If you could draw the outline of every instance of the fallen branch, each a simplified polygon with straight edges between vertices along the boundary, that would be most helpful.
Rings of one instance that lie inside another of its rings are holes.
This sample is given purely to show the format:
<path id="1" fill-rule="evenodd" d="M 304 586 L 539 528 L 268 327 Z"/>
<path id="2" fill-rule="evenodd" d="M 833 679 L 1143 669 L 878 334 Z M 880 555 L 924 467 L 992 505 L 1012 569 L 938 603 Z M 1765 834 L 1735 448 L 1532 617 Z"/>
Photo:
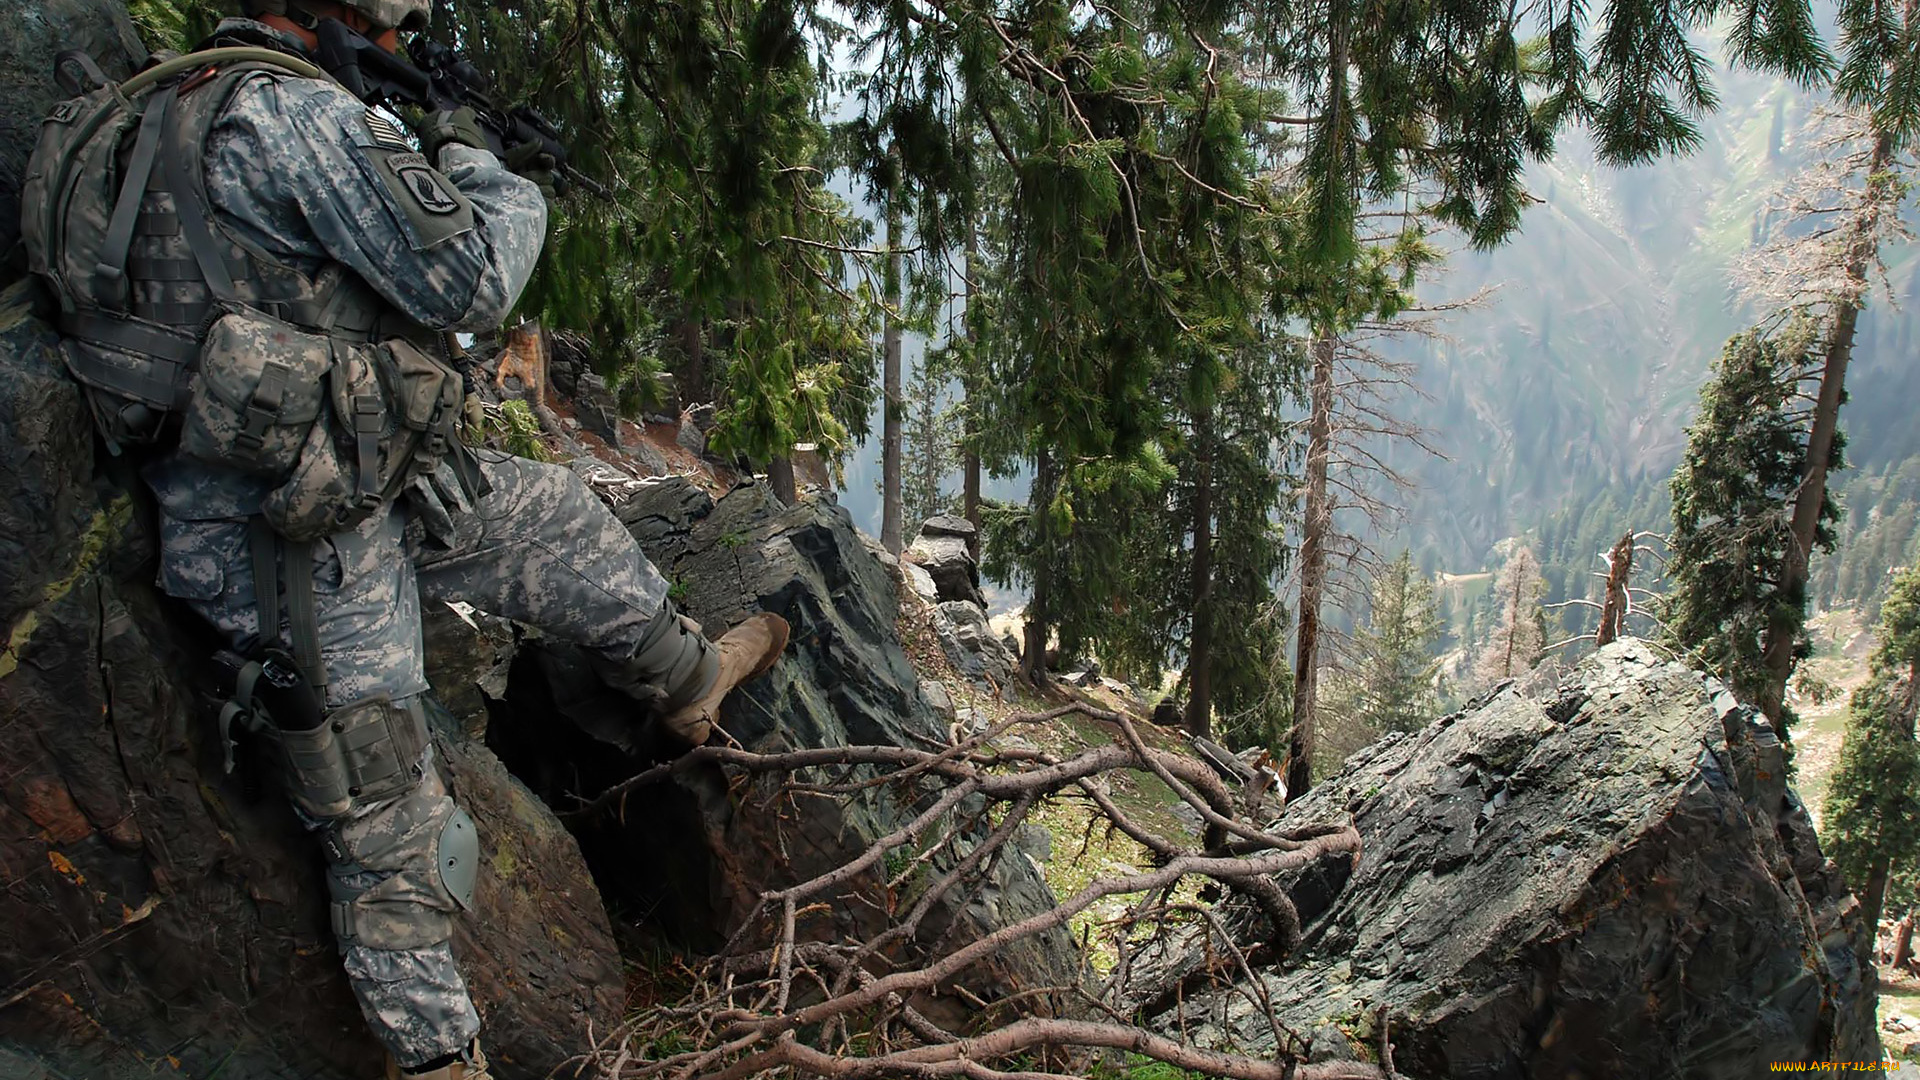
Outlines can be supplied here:
<path id="1" fill-rule="evenodd" d="M 746 1080 L 776 1070 L 829 1078 L 909 1077 L 1050 1078 L 1082 1075 L 1061 1064 L 1098 1051 L 1125 1050 L 1206 1075 L 1247 1079 L 1383 1077 L 1372 1065 L 1306 1065 L 1296 1054 L 1296 1039 L 1261 1057 L 1200 1048 L 1138 1026 L 1138 1013 L 1122 1004 L 1126 937 L 1145 927 L 1161 948 L 1171 947 L 1170 922 L 1192 915 L 1208 956 L 1218 947 L 1230 959 L 1223 973 L 1257 984 L 1255 963 L 1284 959 L 1301 938 L 1300 915 L 1275 877 L 1328 858 L 1358 858 L 1360 837 L 1350 823 L 1325 823 L 1283 832 L 1264 831 L 1236 816 L 1240 808 L 1212 769 L 1192 757 L 1149 746 L 1129 717 L 1077 704 L 1009 719 L 980 735 L 941 749 L 855 745 L 760 754 L 735 746 L 706 746 L 624 781 L 583 802 L 570 816 L 615 810 L 628 792 L 700 769 L 721 768 L 733 786 L 774 782 L 767 809 L 798 797 L 848 797 L 885 788 L 893 805 L 910 808 L 906 821 L 823 873 L 762 894 L 721 953 L 697 968 L 696 1004 L 659 1007 L 631 1022 L 583 1062 L 585 1074 L 616 1080 Z M 934 936 L 921 933 L 934 910 L 966 911 L 1035 809 L 1065 796 L 1084 796 L 1099 820 L 1145 849 L 1151 868 L 1103 876 L 1060 902 L 1003 925 L 967 929 L 950 917 Z M 1023 943 L 1056 934 L 1103 900 L 1140 894 L 1124 918 L 1095 923 L 1121 943 L 1123 973 L 1094 990 L 1083 985 L 1006 993 L 967 983 L 971 972 Z M 1206 824 L 1204 841 L 1161 835 L 1117 806 L 1101 777 L 1127 771 L 1159 779 Z M 1034 750 L 996 751 L 990 740 L 1018 725 L 1050 720 L 1075 710 L 1112 725 L 1118 740 L 1060 759 Z M 1245 898 L 1273 930 L 1270 940 L 1244 951 L 1210 907 L 1172 901 L 1174 888 L 1195 875 L 1217 882 Z M 866 905 L 887 921 L 880 929 L 836 940 L 806 940 L 820 925 L 808 915 L 851 903 Z M 931 1018 L 924 1003 L 942 998 L 971 1005 L 973 1019 L 961 1026 Z M 1261 986 L 1252 992 L 1279 1040 L 1283 1030 Z M 671 1031 L 680 1052 L 645 1052 Z M 1034 1010 L 1087 1011 L 1081 1016 L 1032 1015 Z"/>

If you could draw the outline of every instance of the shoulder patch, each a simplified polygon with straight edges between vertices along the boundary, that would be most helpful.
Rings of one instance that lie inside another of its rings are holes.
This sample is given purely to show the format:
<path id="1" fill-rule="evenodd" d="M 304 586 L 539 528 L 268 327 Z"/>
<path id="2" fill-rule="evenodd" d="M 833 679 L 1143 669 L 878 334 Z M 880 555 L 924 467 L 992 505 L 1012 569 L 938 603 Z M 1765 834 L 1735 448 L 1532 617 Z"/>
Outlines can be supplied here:
<path id="1" fill-rule="evenodd" d="M 388 149 L 405 152 L 416 149 L 398 126 L 371 107 L 364 113 L 364 121 L 376 145 Z"/>
<path id="2" fill-rule="evenodd" d="M 406 220 L 414 250 L 427 250 L 445 240 L 470 230 L 475 223 L 472 205 L 447 178 L 429 165 L 423 155 L 415 151 L 396 152 L 382 147 L 366 151 L 377 166 L 394 206 Z"/>
<path id="3" fill-rule="evenodd" d="M 461 203 L 440 174 L 427 165 L 423 157 L 417 154 L 398 155 L 392 159 L 392 166 L 405 191 L 420 208 L 431 214 L 442 215 L 453 213 L 460 209 Z"/>

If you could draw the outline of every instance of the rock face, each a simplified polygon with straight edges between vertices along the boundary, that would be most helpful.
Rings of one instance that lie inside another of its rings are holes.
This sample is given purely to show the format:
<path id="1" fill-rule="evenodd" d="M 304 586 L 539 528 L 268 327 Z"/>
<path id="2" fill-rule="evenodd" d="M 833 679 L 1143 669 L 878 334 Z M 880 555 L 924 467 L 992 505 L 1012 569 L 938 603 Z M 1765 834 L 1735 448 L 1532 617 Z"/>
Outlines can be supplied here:
<path id="1" fill-rule="evenodd" d="M 1005 687 L 1015 676 L 1019 660 L 992 631 L 986 616 L 980 607 L 966 601 L 945 601 L 936 605 L 932 626 L 943 651 L 955 668 L 972 681 L 990 686 Z"/>
<path id="2" fill-rule="evenodd" d="M 1286 825 L 1352 817 L 1364 839 L 1361 860 L 1288 969 L 1261 975 L 1283 1021 L 1303 1032 L 1332 1021 L 1364 1036 L 1376 1005 L 1390 1007 L 1397 1065 L 1409 1075 L 1443 1077 L 1756 1076 L 1772 1061 L 1876 1060 L 1873 973 L 1856 905 L 1820 853 L 1803 809 L 1784 779 L 1779 746 L 1766 726 L 1713 680 L 1657 658 L 1641 643 L 1623 641 L 1584 663 L 1551 700 L 1534 701 L 1507 689 L 1479 708 L 1362 750 L 1342 773 L 1287 809 Z M 1187 998 L 1184 1024 L 1208 1040 L 1271 1045 L 1270 1029 L 1240 995 L 1218 992 Z"/>
<path id="3" fill-rule="evenodd" d="M 926 747 L 946 744 L 946 722 L 929 703 L 896 635 L 897 599 L 891 578 L 838 505 L 814 499 L 783 508 L 761 484 L 741 487 L 714 502 L 682 478 L 657 481 L 618 510 L 655 563 L 680 589 L 682 607 L 714 636 L 757 609 L 780 613 L 793 627 L 789 649 L 769 674 L 728 698 L 720 723 L 746 747 L 759 751 L 869 743 Z M 623 812 L 579 819 L 574 824 L 602 886 L 623 905 L 648 914 L 650 925 L 696 949 L 719 945 L 746 917 L 760 894 L 834 868 L 896 826 L 904 809 L 887 796 L 786 800 L 765 784 L 729 785 L 718 769 L 630 792 Z M 597 791 L 676 751 L 641 732 L 622 735 L 600 710 L 631 718 L 632 706 L 569 695 L 581 668 L 565 647 L 543 647 L 538 672 L 515 669 L 510 715 L 498 712 L 492 739 L 518 775 L 547 777 L 549 798 L 562 802 Z M 970 901 L 961 896 L 930 920 L 925 932 L 935 938 L 953 926 L 969 937 L 1054 904 L 1028 860 L 1011 858 Z M 977 982 L 1004 992 L 1070 980 L 1077 964 L 1069 940 L 1058 934 L 1006 951 Z M 849 888 L 881 903 L 842 902 L 812 915 L 802 932 L 815 936 L 871 933 L 884 906 L 884 873 L 878 869 Z M 554 712 L 580 719 L 579 731 L 555 732 Z"/>
<path id="4" fill-rule="evenodd" d="M 978 569 L 968 549 L 968 541 L 974 532 L 973 526 L 963 519 L 949 516 L 937 516 L 927 521 L 909 547 L 907 558 L 921 566 L 931 577 L 941 601 L 968 602 L 983 610 L 987 603 L 980 591 Z"/>

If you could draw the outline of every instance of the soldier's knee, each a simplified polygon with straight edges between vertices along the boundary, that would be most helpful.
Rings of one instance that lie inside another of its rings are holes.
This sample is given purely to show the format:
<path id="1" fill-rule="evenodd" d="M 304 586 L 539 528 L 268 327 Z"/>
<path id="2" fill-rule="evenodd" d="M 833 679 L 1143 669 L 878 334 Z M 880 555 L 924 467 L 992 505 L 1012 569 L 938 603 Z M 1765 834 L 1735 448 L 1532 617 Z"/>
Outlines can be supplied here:
<path id="1" fill-rule="evenodd" d="M 332 897 L 330 911 L 333 928 L 343 948 L 354 945 L 383 950 L 418 949 L 451 938 L 453 913 L 471 908 L 479 861 L 479 846 L 473 821 L 432 776 L 366 814 L 339 819 L 326 828 L 324 838 Z"/>

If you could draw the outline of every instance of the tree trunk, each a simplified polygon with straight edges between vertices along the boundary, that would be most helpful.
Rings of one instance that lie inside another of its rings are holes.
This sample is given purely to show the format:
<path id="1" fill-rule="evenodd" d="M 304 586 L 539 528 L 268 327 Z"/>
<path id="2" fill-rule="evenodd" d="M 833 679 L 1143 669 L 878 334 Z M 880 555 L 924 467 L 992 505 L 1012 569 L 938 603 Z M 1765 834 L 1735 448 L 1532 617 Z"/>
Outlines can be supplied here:
<path id="1" fill-rule="evenodd" d="M 1788 740 L 1785 700 L 1786 685 L 1795 665 L 1794 648 L 1804 620 L 1809 564 L 1826 490 L 1840 403 L 1870 269 L 1877 259 L 1877 231 L 1881 204 L 1869 193 L 1864 211 L 1853 223 L 1854 239 L 1846 274 L 1858 298 L 1841 304 L 1828 343 L 1809 436 L 1804 478 L 1796 493 L 1790 527 L 1791 538 L 1780 576 L 1779 598 L 1766 630 L 1763 655 L 1766 678 L 1757 703 L 1783 741 Z M 1880 184 L 1892 160 L 1894 145 L 1891 133 L 1877 130 L 1868 171 L 1868 185 Z"/>
<path id="2" fill-rule="evenodd" d="M 1520 609 L 1524 582 L 1524 576 L 1519 567 L 1515 566 L 1512 571 L 1513 587 L 1506 619 L 1506 640 L 1501 677 L 1504 679 L 1513 677 L 1514 652 L 1519 621 L 1522 616 Z"/>
<path id="3" fill-rule="evenodd" d="M 1196 411 L 1194 437 L 1196 450 L 1195 493 L 1192 526 L 1193 544 L 1190 601 L 1191 631 L 1187 664 L 1190 692 L 1185 719 L 1187 730 L 1196 736 L 1211 737 L 1211 636 L 1213 617 L 1211 606 L 1211 561 L 1213 537 L 1211 515 L 1212 459 L 1212 405 L 1208 402 Z"/>
<path id="4" fill-rule="evenodd" d="M 768 465 L 768 475 L 770 487 L 777 498 L 784 504 L 790 506 L 797 502 L 797 487 L 792 457 L 788 456 L 781 456 L 772 459 Z"/>
<path id="5" fill-rule="evenodd" d="M 1912 964 L 1912 940 L 1914 931 L 1915 917 L 1914 912 L 1907 912 L 1897 925 L 1890 964 L 1894 970 L 1904 970 Z"/>
<path id="6" fill-rule="evenodd" d="M 1596 647 L 1604 647 L 1623 635 L 1629 596 L 1628 592 L 1633 556 L 1634 539 L 1631 528 L 1615 545 L 1608 555 L 1609 569 L 1605 584 L 1600 624 L 1596 634 Z"/>
<path id="7" fill-rule="evenodd" d="M 1034 550 L 1038 553 L 1032 568 L 1033 574 L 1031 596 L 1026 611 L 1021 662 L 1022 673 L 1037 686 L 1044 682 L 1046 670 L 1045 656 L 1051 615 L 1049 608 L 1051 543 L 1048 508 L 1053 498 L 1054 470 L 1051 452 L 1043 447 L 1037 455 L 1032 505 L 1033 511 Z"/>
<path id="8" fill-rule="evenodd" d="M 679 344 L 682 356 L 682 365 L 678 385 L 682 408 L 710 400 L 707 392 L 702 323 L 691 301 L 684 301 L 680 315 L 673 322 L 673 334 Z"/>
<path id="9" fill-rule="evenodd" d="M 1872 863 L 1864 886 L 1858 894 L 1866 924 L 1877 939 L 1879 922 L 1884 905 L 1886 890 L 1890 879 L 1891 857 L 1884 853 Z M 1920 676 L 1920 664 L 1911 665 L 1902 697 L 1887 713 L 1891 736 L 1912 740 L 1915 735 L 1916 704 L 1920 704 L 1920 682 L 1916 682 L 1916 676 Z"/>
<path id="10" fill-rule="evenodd" d="M 899 309 L 901 298 L 901 259 L 899 254 L 901 221 L 897 192 L 889 190 L 887 197 L 886 219 L 888 252 L 884 283 L 885 312 L 883 334 L 884 351 L 883 386 L 884 403 L 883 424 L 882 543 L 887 551 L 897 556 L 903 549 L 902 501 L 902 415 L 904 408 L 901 371 L 902 345 Z"/>
<path id="11" fill-rule="evenodd" d="M 1308 434 L 1306 510 L 1299 555 L 1301 580 L 1296 649 L 1293 724 L 1288 750 L 1286 782 L 1289 802 L 1305 794 L 1312 785 L 1311 767 L 1315 736 L 1320 611 L 1326 575 L 1326 544 L 1331 530 L 1332 514 L 1327 485 L 1337 339 L 1325 334 L 1314 341 Z"/>
<path id="12" fill-rule="evenodd" d="M 981 460 L 977 444 L 980 433 L 977 413 L 978 403 L 975 399 L 977 358 L 969 349 L 967 369 L 962 376 L 963 388 L 967 396 L 963 412 L 963 516 L 975 529 L 967 541 L 970 556 L 977 562 L 980 557 L 982 520 L 980 507 L 981 495 Z M 966 242 L 966 339 L 971 347 L 978 342 L 973 307 L 978 269 L 978 237 L 970 222 Z"/>

